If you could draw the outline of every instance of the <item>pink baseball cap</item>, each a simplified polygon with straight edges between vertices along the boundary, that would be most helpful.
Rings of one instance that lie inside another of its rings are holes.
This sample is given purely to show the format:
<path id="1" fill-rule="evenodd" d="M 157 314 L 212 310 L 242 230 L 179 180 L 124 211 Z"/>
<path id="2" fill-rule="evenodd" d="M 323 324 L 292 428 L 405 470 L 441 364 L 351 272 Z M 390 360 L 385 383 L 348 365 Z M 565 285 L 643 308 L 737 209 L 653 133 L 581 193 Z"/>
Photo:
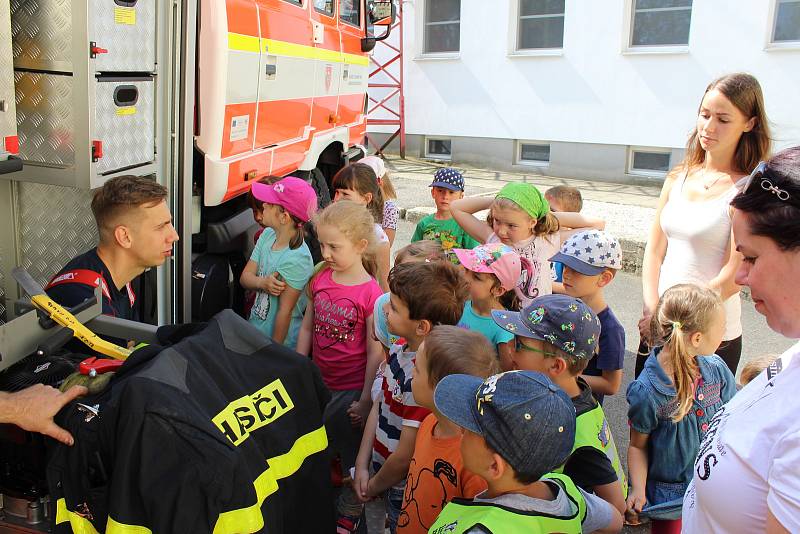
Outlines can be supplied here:
<path id="1" fill-rule="evenodd" d="M 490 243 L 478 246 L 473 249 L 453 249 L 461 265 L 470 271 L 482 273 L 491 273 L 497 276 L 504 290 L 509 291 L 516 287 L 522 272 L 520 256 L 512 247 L 499 243 Z"/>
<path id="2" fill-rule="evenodd" d="M 289 176 L 269 185 L 256 182 L 252 184 L 252 194 L 258 201 L 281 206 L 290 214 L 303 222 L 308 222 L 317 211 L 317 198 L 314 189 L 305 181 L 297 177 Z"/>

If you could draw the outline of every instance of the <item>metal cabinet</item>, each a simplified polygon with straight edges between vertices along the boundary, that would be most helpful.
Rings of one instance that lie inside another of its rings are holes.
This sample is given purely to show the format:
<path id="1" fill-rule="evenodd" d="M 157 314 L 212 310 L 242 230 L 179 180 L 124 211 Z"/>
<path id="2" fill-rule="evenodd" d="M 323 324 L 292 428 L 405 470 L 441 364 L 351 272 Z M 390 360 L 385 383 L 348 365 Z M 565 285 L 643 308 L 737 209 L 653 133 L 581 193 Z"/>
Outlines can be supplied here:
<path id="1" fill-rule="evenodd" d="M 73 47 L 84 47 L 87 59 L 93 59 L 93 72 L 155 72 L 156 14 L 156 0 L 89 0 L 12 0 L 11 4 L 15 67 L 19 68 L 63 72 L 73 72 L 75 68 Z M 83 24 L 85 20 L 87 39 L 85 43 L 76 42 L 74 38 L 76 24 Z"/>
<path id="2" fill-rule="evenodd" d="M 10 153 L 16 154 L 18 150 L 17 141 L 16 109 L 14 92 L 12 42 L 10 36 L 10 12 L 8 3 L 0 1 L 0 173 L 9 172 L 7 160 Z"/>
<path id="3" fill-rule="evenodd" d="M 26 164 L 22 172 L 14 173 L 13 180 L 43 183 L 91 189 L 101 185 L 112 176 L 131 170 L 138 174 L 150 174 L 155 164 L 156 79 L 157 0 L 11 0 L 11 34 L 13 38 L 14 72 L 20 157 Z"/>

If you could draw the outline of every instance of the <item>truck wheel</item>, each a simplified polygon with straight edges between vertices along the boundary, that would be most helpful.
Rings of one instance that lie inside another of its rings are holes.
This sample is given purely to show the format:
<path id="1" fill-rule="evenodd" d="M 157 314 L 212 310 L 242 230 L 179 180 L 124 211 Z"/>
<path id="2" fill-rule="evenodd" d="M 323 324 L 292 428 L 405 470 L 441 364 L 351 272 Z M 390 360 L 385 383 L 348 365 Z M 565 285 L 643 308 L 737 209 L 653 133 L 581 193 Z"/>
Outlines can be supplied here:
<path id="1" fill-rule="evenodd" d="M 323 172 L 316 166 L 310 173 L 309 180 L 316 193 L 318 201 L 318 208 L 322 209 L 328 206 L 331 202 L 331 197 L 328 185 Z"/>

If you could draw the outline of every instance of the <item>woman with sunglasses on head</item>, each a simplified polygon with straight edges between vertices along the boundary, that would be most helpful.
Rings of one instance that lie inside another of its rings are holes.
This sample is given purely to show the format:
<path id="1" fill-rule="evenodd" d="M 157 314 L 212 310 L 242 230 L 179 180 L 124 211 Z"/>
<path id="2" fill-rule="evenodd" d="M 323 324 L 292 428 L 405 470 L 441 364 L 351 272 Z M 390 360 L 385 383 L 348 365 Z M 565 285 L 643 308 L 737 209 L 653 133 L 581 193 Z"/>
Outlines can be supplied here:
<path id="1" fill-rule="evenodd" d="M 770 134 L 761 89 L 757 80 L 749 74 L 735 73 L 718 78 L 707 87 L 699 107 L 696 124 L 688 139 L 685 160 L 669 173 L 664 183 L 644 254 L 642 279 L 644 306 L 639 326 L 641 341 L 634 374 L 638 377 L 650 352 L 652 316 L 660 297 L 668 288 L 681 283 L 704 285 L 716 291 L 723 298 L 726 317 L 726 327 L 721 345 L 716 351 L 735 375 L 741 354 L 742 340 L 740 288 L 733 280 L 741 258 L 733 246 L 729 203 L 737 192 L 736 183 L 770 153 Z"/>
<path id="2" fill-rule="evenodd" d="M 797 391 L 800 381 L 800 343 L 793 346 L 749 383 L 718 411 L 710 423 L 694 465 L 694 478 L 683 498 L 683 532 L 741 532 L 800 533 L 800 396 Z M 800 338 L 800 147 L 794 147 L 778 153 L 752 173 L 733 200 L 732 224 L 736 249 L 745 257 L 734 278 L 737 283 L 750 288 L 756 311 L 764 315 L 771 330 L 791 339 Z"/>

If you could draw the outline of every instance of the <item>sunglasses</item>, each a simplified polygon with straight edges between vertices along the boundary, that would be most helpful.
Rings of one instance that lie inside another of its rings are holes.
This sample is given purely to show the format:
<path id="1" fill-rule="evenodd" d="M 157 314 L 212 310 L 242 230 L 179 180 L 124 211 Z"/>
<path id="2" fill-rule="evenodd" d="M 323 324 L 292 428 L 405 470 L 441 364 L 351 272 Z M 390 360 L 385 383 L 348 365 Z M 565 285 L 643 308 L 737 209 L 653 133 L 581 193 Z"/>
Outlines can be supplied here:
<path id="1" fill-rule="evenodd" d="M 749 176 L 742 179 L 737 185 L 738 186 L 741 184 L 740 190 L 742 195 L 746 194 L 754 184 L 758 184 L 762 190 L 766 191 L 774 195 L 780 200 L 784 202 L 789 202 L 793 198 L 787 191 L 776 186 L 766 175 L 768 167 L 767 162 L 761 161 Z"/>
<path id="2" fill-rule="evenodd" d="M 552 352 L 546 351 L 536 348 L 530 347 L 521 343 L 520 338 L 515 336 L 515 351 L 527 351 L 541 354 L 547 357 L 554 357 L 558 355 Z"/>

